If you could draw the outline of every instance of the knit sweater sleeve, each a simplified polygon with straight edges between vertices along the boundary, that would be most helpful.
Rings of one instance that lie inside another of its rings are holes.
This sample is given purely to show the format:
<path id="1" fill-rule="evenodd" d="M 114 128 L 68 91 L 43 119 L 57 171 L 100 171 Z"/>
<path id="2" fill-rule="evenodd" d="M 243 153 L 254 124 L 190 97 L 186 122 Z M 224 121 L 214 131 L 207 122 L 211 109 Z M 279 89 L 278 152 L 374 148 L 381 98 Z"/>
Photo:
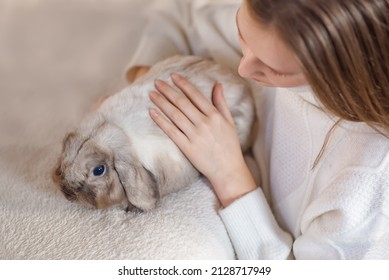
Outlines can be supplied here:
<path id="1" fill-rule="evenodd" d="M 238 259 L 287 259 L 290 254 L 292 246 L 292 240 L 291 236 L 280 228 L 275 220 L 261 188 L 257 189 L 237 200 L 227 207 L 219 211 L 220 216 L 223 221 L 228 232 L 236 253 Z"/>

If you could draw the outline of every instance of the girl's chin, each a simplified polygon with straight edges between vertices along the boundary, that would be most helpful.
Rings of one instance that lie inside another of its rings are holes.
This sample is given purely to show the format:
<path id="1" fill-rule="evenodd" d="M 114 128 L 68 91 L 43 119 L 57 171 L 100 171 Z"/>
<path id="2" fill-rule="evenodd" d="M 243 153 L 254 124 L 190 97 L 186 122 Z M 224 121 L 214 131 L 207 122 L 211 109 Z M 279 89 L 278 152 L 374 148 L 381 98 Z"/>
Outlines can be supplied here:
<path id="1" fill-rule="evenodd" d="M 303 82 L 297 83 L 298 82 L 292 83 L 275 84 L 267 81 L 264 81 L 256 78 L 252 78 L 253 82 L 254 80 L 256 84 L 257 84 L 264 87 L 271 87 L 288 88 L 293 88 L 298 87 L 305 86 L 309 85 L 307 83 L 302 81 Z"/>
<path id="2" fill-rule="evenodd" d="M 276 87 L 276 86 L 268 82 L 253 78 L 253 79 L 255 82 L 257 84 L 261 86 L 268 87 Z"/>

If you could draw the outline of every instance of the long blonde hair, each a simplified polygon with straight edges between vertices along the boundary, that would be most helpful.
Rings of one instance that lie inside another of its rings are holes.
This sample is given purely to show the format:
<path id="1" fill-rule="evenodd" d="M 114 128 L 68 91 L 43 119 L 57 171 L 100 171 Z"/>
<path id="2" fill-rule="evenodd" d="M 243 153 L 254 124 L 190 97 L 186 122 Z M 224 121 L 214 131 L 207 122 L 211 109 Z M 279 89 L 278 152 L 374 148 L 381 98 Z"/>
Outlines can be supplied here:
<path id="1" fill-rule="evenodd" d="M 259 22 L 274 29 L 290 49 L 294 51 L 301 63 L 306 77 L 316 96 L 327 111 L 342 119 L 352 121 L 365 122 L 371 126 L 389 131 L 389 0 L 295 0 L 291 1 L 279 0 L 246 0 L 251 8 L 251 12 Z"/>

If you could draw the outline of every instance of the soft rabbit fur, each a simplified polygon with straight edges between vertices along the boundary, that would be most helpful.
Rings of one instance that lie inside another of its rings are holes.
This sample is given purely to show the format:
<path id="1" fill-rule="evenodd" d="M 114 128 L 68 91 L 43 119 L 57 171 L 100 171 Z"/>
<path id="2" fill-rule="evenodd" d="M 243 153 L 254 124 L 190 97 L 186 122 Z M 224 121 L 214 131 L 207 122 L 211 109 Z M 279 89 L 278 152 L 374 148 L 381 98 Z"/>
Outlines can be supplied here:
<path id="1" fill-rule="evenodd" d="M 153 105 L 149 99 L 148 94 L 155 89 L 154 84 L 155 79 L 162 79 L 167 81 L 171 84 L 170 75 L 175 72 L 187 77 L 202 92 L 210 97 L 215 82 L 219 81 L 223 85 L 224 93 L 234 118 L 242 149 L 246 149 L 250 143 L 250 133 L 254 120 L 254 106 L 250 90 L 245 81 L 230 71 L 213 62 L 194 56 L 176 56 L 156 64 L 150 71 L 135 82 L 118 93 L 105 100 L 98 110 L 89 114 L 74 131 L 69 133 L 64 139 L 62 153 L 53 174 L 53 178 L 67 199 L 71 201 L 77 201 L 96 208 L 106 208 L 111 206 L 118 205 L 128 210 L 137 210 L 146 211 L 154 208 L 160 198 L 167 194 L 178 190 L 194 181 L 199 176 L 198 172 L 169 138 L 156 125 L 149 116 L 148 111 Z"/>

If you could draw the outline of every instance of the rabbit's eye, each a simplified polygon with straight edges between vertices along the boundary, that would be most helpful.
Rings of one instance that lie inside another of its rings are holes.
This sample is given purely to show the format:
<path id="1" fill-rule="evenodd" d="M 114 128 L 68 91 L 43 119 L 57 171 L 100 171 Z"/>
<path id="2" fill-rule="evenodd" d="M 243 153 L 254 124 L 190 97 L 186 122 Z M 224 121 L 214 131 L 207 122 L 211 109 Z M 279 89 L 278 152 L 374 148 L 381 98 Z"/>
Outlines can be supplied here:
<path id="1" fill-rule="evenodd" d="M 96 167 L 93 170 L 93 175 L 96 176 L 102 176 L 105 172 L 106 169 L 104 165 L 100 165 Z"/>

